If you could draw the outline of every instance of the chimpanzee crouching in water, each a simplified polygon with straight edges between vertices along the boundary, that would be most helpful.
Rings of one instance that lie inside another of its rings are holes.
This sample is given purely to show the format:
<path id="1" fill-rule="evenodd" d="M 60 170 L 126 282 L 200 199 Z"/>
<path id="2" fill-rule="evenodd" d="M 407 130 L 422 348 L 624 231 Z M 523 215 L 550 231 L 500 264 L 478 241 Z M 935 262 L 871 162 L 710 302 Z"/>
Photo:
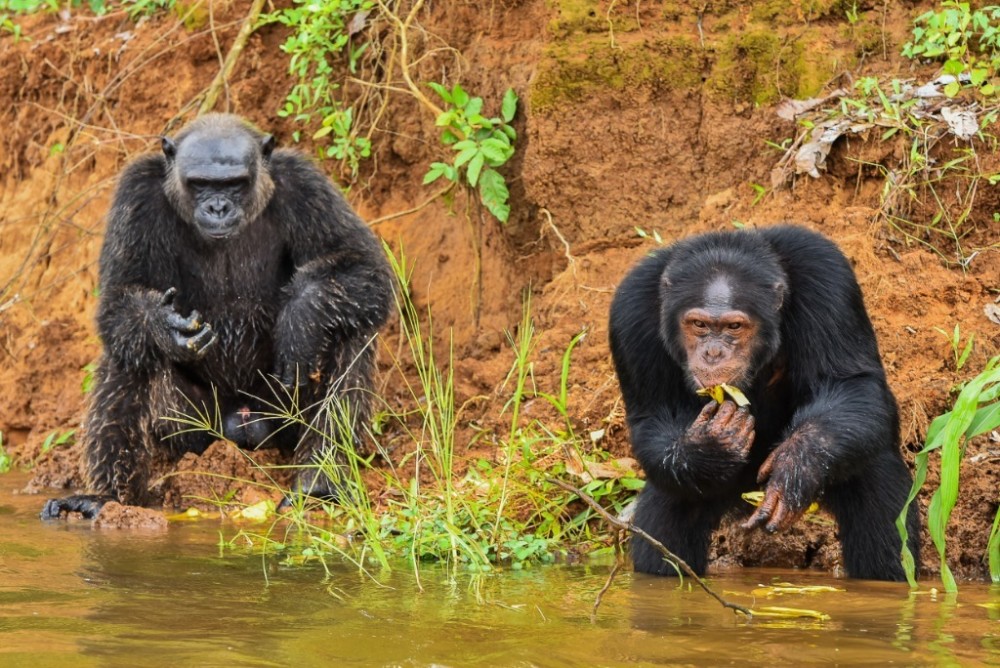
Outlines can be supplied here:
<path id="1" fill-rule="evenodd" d="M 711 533 L 726 511 L 740 504 L 740 494 L 765 483 L 764 501 L 743 526 L 748 529 L 763 526 L 770 532 L 789 527 L 817 500 L 837 518 L 846 574 L 859 578 L 902 580 L 901 543 L 894 523 L 907 497 L 912 479 L 899 451 L 897 405 L 886 381 L 875 338 L 853 270 L 836 246 L 822 236 L 800 228 L 785 226 L 753 231 L 707 234 L 683 240 L 645 259 L 629 273 L 617 290 L 610 313 L 610 344 L 625 404 L 633 450 L 646 473 L 647 484 L 639 500 L 634 522 L 681 557 L 699 574 L 705 572 Z M 637 537 L 631 546 L 635 570 L 661 575 L 675 572 L 655 549 Z M 698 396 L 696 390 L 724 383 L 742 389 L 750 403 L 746 408 Z M 909 547 L 915 558 L 919 557 L 919 527 L 915 504 L 908 515 Z"/>
<path id="2" fill-rule="evenodd" d="M 100 259 L 100 297 L 97 320 L 104 349 L 84 427 L 85 467 L 91 494 L 49 500 L 42 518 L 55 518 L 68 511 L 93 516 L 108 499 L 138 505 L 150 503 L 150 465 L 158 452 L 175 458 L 188 451 L 202 452 L 214 438 L 164 418 L 201 412 L 219 416 L 224 435 L 244 447 L 255 447 L 269 437 L 294 449 L 298 489 L 317 497 L 336 498 L 337 484 L 310 466 L 332 454 L 336 443 L 358 438 L 369 417 L 374 363 L 373 336 L 387 318 L 392 300 L 392 277 L 377 239 L 331 183 L 311 162 L 295 151 L 274 148 L 274 140 L 235 115 L 213 114 L 198 118 L 162 144 L 162 153 L 140 157 L 123 170 L 111 210 Z M 267 404 L 288 404 L 287 397 L 295 397 L 302 421 L 275 425 L 254 412 Z"/>

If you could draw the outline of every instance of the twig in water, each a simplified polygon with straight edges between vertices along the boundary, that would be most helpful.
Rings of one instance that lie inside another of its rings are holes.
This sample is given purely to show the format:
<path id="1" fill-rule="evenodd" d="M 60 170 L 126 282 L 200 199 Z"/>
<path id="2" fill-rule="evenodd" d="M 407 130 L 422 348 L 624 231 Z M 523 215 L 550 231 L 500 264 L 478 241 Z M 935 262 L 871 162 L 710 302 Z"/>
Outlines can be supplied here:
<path id="1" fill-rule="evenodd" d="M 687 576 L 691 578 L 708 594 L 719 602 L 723 606 L 752 618 L 752 611 L 744 606 L 726 600 L 709 587 L 703 579 L 695 573 L 691 567 L 682 559 L 671 551 L 659 541 L 640 528 L 635 526 L 631 521 L 625 522 L 613 516 L 592 498 L 577 488 L 563 481 L 550 478 L 550 482 L 574 494 L 592 508 L 610 525 L 617 530 L 631 533 L 640 537 L 646 541 Z M 605 590 L 610 586 L 610 582 L 605 586 Z M 594 610 L 596 612 L 596 603 Z"/>

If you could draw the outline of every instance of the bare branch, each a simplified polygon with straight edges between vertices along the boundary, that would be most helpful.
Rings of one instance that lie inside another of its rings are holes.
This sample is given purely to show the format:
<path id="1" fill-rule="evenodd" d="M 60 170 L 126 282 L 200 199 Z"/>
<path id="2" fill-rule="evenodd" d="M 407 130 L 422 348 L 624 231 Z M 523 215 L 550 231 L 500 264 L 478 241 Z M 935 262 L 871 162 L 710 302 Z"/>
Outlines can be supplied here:
<path id="1" fill-rule="evenodd" d="M 708 594 L 719 602 L 722 606 L 743 614 L 752 618 L 752 611 L 744 606 L 726 600 L 709 587 L 703 579 L 695 573 L 691 567 L 682 559 L 671 551 L 659 541 L 631 522 L 625 522 L 613 516 L 592 498 L 577 488 L 563 481 L 549 478 L 550 482 L 575 495 L 597 512 L 609 525 L 620 531 L 626 531 L 638 536 L 645 540 L 687 576 L 691 578 Z"/>

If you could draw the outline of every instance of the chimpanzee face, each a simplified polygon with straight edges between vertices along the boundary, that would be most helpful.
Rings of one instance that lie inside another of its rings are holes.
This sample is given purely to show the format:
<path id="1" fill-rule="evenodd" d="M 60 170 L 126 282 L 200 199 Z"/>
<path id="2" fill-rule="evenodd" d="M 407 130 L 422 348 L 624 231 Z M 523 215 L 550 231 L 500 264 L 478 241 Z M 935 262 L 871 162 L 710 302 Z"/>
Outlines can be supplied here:
<path id="1" fill-rule="evenodd" d="M 717 277 L 706 286 L 701 305 L 682 311 L 679 324 L 683 346 L 687 355 L 689 377 L 699 387 L 709 387 L 724 383 L 738 387 L 742 387 L 751 375 L 751 363 L 755 356 L 758 340 L 759 321 L 748 312 L 734 307 L 729 277 L 723 275 Z"/>
<path id="2" fill-rule="evenodd" d="M 219 132 L 213 125 L 195 130 L 175 141 L 164 136 L 162 144 L 170 173 L 168 177 L 168 192 L 175 207 L 182 218 L 194 225 L 200 234 L 209 239 L 225 239 L 236 235 L 259 215 L 270 194 L 270 178 L 264 185 L 260 177 L 264 173 L 275 142 L 270 135 L 258 136 L 248 129 L 234 133 L 230 127 L 227 133 Z"/>
<path id="3" fill-rule="evenodd" d="M 696 390 L 725 383 L 745 390 L 750 387 L 759 372 L 775 355 L 780 345 L 780 309 L 786 289 L 784 281 L 777 272 L 762 272 L 762 278 L 739 267 L 710 263 L 704 266 L 690 267 L 673 267 L 664 275 L 662 285 L 663 313 L 662 318 L 663 337 L 673 358 L 685 369 L 692 389 Z"/>

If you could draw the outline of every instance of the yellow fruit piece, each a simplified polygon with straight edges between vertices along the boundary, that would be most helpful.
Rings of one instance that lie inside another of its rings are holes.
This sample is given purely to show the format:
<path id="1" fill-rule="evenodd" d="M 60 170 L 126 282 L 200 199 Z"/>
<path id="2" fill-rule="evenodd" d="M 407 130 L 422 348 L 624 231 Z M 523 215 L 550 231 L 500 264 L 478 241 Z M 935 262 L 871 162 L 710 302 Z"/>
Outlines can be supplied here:
<path id="1" fill-rule="evenodd" d="M 697 394 L 701 396 L 708 396 L 712 398 L 717 402 L 721 404 L 725 399 L 727 394 L 739 407 L 748 406 L 750 402 L 739 388 L 726 384 L 717 385 L 697 390 Z"/>

